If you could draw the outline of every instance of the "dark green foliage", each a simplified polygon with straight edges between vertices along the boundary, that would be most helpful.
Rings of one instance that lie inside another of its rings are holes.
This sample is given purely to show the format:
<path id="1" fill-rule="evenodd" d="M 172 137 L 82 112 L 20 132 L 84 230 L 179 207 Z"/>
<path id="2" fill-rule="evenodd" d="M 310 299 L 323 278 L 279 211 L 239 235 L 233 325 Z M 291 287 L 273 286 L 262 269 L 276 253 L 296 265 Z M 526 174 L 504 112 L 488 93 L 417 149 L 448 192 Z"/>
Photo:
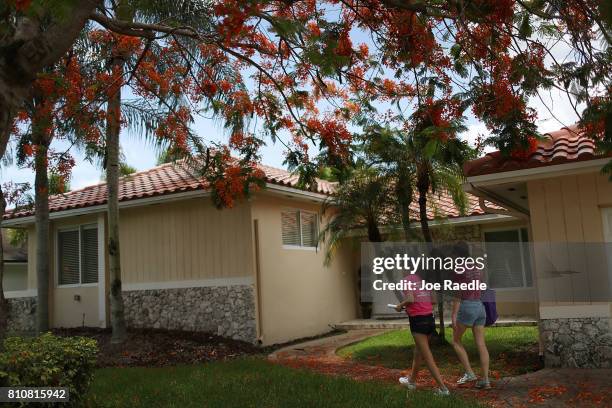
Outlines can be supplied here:
<path id="1" fill-rule="evenodd" d="M 49 332 L 40 336 L 28 338 L 20 337 L 11 337 L 4 340 L 4 348 L 0 355 L 0 386 L 9 387 L 68 387 L 70 395 L 70 405 L 75 406 L 81 403 L 90 386 L 93 376 L 98 348 L 95 340 L 83 337 L 56 337 Z"/>

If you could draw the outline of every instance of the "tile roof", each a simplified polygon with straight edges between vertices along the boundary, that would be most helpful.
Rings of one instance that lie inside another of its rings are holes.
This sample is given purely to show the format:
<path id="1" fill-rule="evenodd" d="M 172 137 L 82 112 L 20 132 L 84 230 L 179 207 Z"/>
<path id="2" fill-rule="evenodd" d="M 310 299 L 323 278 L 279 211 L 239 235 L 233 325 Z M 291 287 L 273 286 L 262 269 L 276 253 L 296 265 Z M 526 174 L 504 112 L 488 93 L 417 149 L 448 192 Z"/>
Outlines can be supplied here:
<path id="1" fill-rule="evenodd" d="M 205 181 L 195 176 L 181 162 L 165 164 L 120 178 L 119 195 L 120 202 L 149 197 L 161 196 L 176 193 L 199 190 L 205 190 L 207 186 Z M 100 183 L 62 194 L 51 196 L 49 200 L 49 206 L 50 212 L 54 212 L 105 204 L 107 199 L 107 188 L 106 183 Z M 266 182 L 278 185 L 297 188 L 299 176 L 284 170 L 263 165 L 259 165 L 264 173 Z M 330 194 L 333 190 L 334 183 L 317 179 L 317 186 L 310 191 L 323 194 Z M 10 219 L 23 217 L 35 214 L 32 208 L 5 213 L 2 219 Z"/>
<path id="2" fill-rule="evenodd" d="M 206 189 L 206 183 L 189 172 L 185 166 L 178 163 L 169 163 L 127 176 L 120 177 L 120 202 L 143 198 L 167 195 L 176 193 Z M 106 183 L 100 183 L 62 194 L 51 196 L 49 200 L 50 212 L 55 212 L 106 204 L 107 188 Z M 427 216 L 431 219 L 442 217 L 455 218 L 461 216 L 454 204 L 449 194 L 444 192 L 432 194 Z M 299 176 L 285 170 L 263 165 L 259 165 L 265 175 L 266 182 L 278 185 L 297 188 Z M 477 196 L 468 195 L 467 216 L 484 214 L 479 205 Z M 317 180 L 317 187 L 311 191 L 326 195 L 333 193 L 336 183 L 321 180 Z M 32 208 L 5 213 L 3 219 L 13 219 L 33 215 L 34 212 Z M 411 211 L 413 219 L 418 217 L 418 202 L 412 202 Z"/>
<path id="3" fill-rule="evenodd" d="M 459 211 L 452 198 L 447 192 L 441 192 L 439 193 L 434 193 L 429 197 L 427 213 L 428 219 L 432 220 L 436 218 L 455 218 L 463 216 L 468 216 L 484 215 L 485 213 L 480 207 L 479 202 L 479 198 L 471 194 L 467 194 L 467 200 L 466 213 L 462 216 Z M 410 219 L 417 220 L 419 216 L 419 209 L 417 200 L 415 200 L 411 203 L 410 210 Z M 502 208 L 491 203 L 487 202 L 487 207 L 500 209 Z"/>
<path id="4" fill-rule="evenodd" d="M 466 163 L 464 167 L 464 173 L 467 177 L 540 167 L 595 159 L 604 157 L 597 152 L 594 140 L 584 135 L 578 127 L 574 125 L 543 135 L 547 138 L 539 142 L 537 148 L 528 158 L 523 160 L 507 157 L 503 157 L 499 151 L 490 153 L 478 159 Z"/>

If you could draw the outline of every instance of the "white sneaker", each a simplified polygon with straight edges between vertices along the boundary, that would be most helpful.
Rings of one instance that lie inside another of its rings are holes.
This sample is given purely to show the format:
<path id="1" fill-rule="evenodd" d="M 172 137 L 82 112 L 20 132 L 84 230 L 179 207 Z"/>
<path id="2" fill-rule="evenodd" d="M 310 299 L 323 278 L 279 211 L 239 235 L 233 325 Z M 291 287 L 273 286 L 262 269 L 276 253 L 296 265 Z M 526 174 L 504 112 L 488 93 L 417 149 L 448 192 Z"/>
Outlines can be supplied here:
<path id="1" fill-rule="evenodd" d="M 412 390 L 416 389 L 416 383 L 413 382 L 410 377 L 406 376 L 408 377 L 400 377 L 399 379 L 399 383 L 410 390 Z"/>
<path id="2" fill-rule="evenodd" d="M 434 394 L 438 396 L 448 396 L 450 395 L 450 391 L 446 387 L 444 388 L 438 388 L 434 390 Z"/>
<path id="3" fill-rule="evenodd" d="M 475 381 L 477 380 L 477 376 L 474 374 L 465 373 L 456 383 L 460 385 Z"/>

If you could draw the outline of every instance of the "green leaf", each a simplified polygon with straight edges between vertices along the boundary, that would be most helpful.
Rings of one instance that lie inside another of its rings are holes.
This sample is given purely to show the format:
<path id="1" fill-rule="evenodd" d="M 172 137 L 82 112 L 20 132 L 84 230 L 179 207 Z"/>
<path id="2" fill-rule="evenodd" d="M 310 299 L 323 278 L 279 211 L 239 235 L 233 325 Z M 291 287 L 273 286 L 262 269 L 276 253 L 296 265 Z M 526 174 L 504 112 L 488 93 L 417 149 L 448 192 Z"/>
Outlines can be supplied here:
<path id="1" fill-rule="evenodd" d="M 533 30 L 530 23 L 530 15 L 529 13 L 525 13 L 521 22 L 519 29 L 519 34 L 523 37 L 527 38 L 531 36 L 533 32 Z"/>

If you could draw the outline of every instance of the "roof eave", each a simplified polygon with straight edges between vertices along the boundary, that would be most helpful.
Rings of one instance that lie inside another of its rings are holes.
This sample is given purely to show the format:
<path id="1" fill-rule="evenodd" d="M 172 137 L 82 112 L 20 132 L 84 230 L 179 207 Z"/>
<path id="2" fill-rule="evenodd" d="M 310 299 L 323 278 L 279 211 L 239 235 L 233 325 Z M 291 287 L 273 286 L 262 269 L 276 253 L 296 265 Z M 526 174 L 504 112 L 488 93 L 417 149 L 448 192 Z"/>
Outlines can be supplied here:
<path id="1" fill-rule="evenodd" d="M 466 182 L 473 185 L 482 187 L 507 183 L 520 182 L 537 179 L 557 177 L 565 175 L 587 173 L 600 170 L 606 164 L 611 160 L 607 157 L 566 163 L 548 165 L 525 169 L 492 173 L 466 177 Z"/>
<path id="2" fill-rule="evenodd" d="M 186 199 L 210 196 L 211 192 L 207 190 L 200 189 L 186 192 L 173 193 L 123 201 L 119 202 L 119 209 L 149 205 L 161 202 L 166 203 Z M 321 193 L 302 190 L 297 188 L 270 183 L 266 183 L 266 190 L 278 194 L 321 203 L 329 196 Z M 107 204 L 101 204 L 50 212 L 49 216 L 50 220 L 59 219 L 89 214 L 93 214 L 107 211 Z M 35 215 L 29 215 L 10 219 L 2 221 L 2 227 L 20 227 L 22 228 L 35 223 Z"/>

